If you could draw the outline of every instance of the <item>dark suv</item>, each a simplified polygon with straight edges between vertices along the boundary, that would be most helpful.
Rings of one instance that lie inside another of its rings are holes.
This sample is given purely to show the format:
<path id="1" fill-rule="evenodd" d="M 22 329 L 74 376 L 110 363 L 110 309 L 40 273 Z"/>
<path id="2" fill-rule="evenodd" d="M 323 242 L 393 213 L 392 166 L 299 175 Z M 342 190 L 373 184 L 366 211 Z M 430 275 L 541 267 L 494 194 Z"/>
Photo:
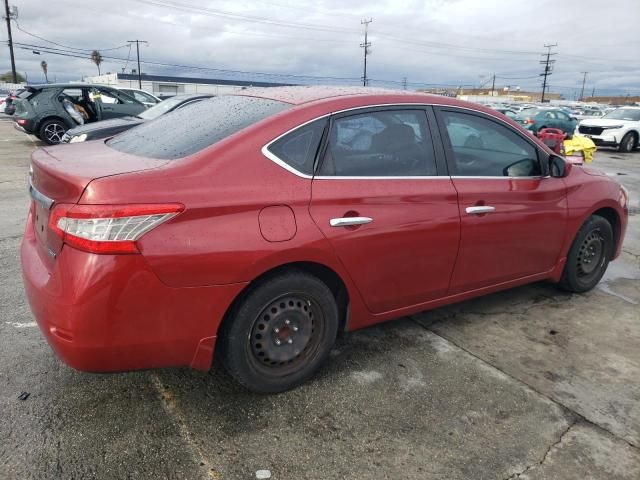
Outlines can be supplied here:
<path id="1" fill-rule="evenodd" d="M 29 95 L 24 94 L 14 100 L 16 110 L 14 116 L 17 125 L 28 133 L 33 134 L 50 145 L 59 143 L 67 130 L 76 126 L 101 120 L 126 116 L 134 116 L 145 110 L 145 105 L 117 89 L 105 86 L 85 84 L 45 84 L 25 87 Z"/>

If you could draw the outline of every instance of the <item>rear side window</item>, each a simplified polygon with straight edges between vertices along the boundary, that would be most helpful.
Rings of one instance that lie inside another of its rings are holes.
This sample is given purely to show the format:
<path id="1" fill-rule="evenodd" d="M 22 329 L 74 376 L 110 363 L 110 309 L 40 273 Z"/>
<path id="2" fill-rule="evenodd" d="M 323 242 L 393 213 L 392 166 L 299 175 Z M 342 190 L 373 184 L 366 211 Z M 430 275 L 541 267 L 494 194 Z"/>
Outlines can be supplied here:
<path id="1" fill-rule="evenodd" d="M 319 174 L 325 176 L 379 177 L 414 176 L 436 176 L 436 168 L 434 152 L 425 112 L 421 110 L 384 110 L 386 111 L 371 112 L 338 118 L 333 122 L 328 145 Z"/>
<path id="2" fill-rule="evenodd" d="M 201 101 L 169 113 L 124 132 L 107 141 L 107 145 L 116 150 L 133 155 L 152 158 L 172 160 L 193 154 L 255 123 L 290 107 L 287 103 L 261 98 L 228 95 Z"/>
<path id="3" fill-rule="evenodd" d="M 310 123 L 291 132 L 276 141 L 268 147 L 268 150 L 291 167 L 300 172 L 309 175 L 313 175 L 314 162 L 327 119 L 321 119 Z"/>

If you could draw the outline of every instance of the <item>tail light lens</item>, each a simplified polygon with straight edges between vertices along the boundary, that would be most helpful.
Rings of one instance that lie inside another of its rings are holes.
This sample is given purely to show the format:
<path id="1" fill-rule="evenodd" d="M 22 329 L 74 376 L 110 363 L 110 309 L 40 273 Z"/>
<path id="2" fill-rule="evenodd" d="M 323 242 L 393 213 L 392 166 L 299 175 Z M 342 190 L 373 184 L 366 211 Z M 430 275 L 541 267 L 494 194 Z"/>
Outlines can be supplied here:
<path id="1" fill-rule="evenodd" d="M 528 118 L 523 121 L 524 124 L 531 124 L 535 123 L 535 120 L 531 119 L 532 118 Z"/>
<path id="2" fill-rule="evenodd" d="M 145 204 L 123 205 L 70 205 L 60 204 L 55 206 L 50 216 L 49 225 L 51 230 L 61 238 L 63 242 L 80 250 L 101 254 L 128 254 L 139 253 L 136 241 L 146 233 L 175 216 L 185 209 L 182 204 Z"/>

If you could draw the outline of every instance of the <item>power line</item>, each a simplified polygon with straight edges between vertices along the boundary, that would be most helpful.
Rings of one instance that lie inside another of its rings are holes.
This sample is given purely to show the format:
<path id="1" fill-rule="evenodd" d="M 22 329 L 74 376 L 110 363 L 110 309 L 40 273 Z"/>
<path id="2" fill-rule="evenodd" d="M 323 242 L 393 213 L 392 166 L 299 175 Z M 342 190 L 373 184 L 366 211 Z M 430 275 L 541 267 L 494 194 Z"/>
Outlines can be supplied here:
<path id="1" fill-rule="evenodd" d="M 280 26 L 290 28 L 298 28 L 308 30 L 310 29 L 315 30 L 333 32 L 352 33 L 356 33 L 357 30 L 338 27 L 332 27 L 316 24 L 298 22 L 274 20 L 264 17 L 246 15 L 219 9 L 215 9 L 202 7 L 198 7 L 170 0 L 136 0 L 137 2 L 145 4 L 194 13 L 207 16 L 218 17 L 256 23 Z"/>
<path id="2" fill-rule="evenodd" d="M 178 64 L 141 59 L 139 63 L 143 64 L 164 67 L 179 68 L 189 70 L 195 70 L 221 73 L 272 77 L 287 78 L 294 78 L 308 80 L 330 80 L 356 82 L 360 79 L 356 77 L 340 77 L 303 75 L 247 71 L 198 66 L 192 65 Z M 21 43 L 15 42 L 16 48 L 20 48 L 26 50 L 38 50 L 45 53 L 70 57 L 86 59 L 88 57 L 80 52 L 70 51 L 66 51 L 63 49 L 38 45 Z M 105 55 L 104 54 L 103 59 L 119 62 L 126 62 L 130 59 Z"/>
<path id="3" fill-rule="evenodd" d="M 14 19 L 16 24 L 16 28 L 20 31 L 30 36 L 46 42 L 55 45 L 73 50 L 92 52 L 93 50 L 97 50 L 102 52 L 107 51 L 117 50 L 128 46 L 126 44 L 116 47 L 98 49 L 96 48 L 90 49 L 86 49 L 74 47 L 67 46 L 45 38 L 27 31 L 22 28 L 16 19 Z"/>

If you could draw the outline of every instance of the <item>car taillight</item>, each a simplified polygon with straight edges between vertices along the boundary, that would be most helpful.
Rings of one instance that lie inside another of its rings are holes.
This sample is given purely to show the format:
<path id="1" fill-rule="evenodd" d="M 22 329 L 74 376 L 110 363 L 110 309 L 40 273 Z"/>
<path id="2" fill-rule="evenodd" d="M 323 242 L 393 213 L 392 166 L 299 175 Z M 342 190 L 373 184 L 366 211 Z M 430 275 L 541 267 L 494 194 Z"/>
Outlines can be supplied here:
<path id="1" fill-rule="evenodd" d="M 184 210 L 184 206 L 180 204 L 144 204 L 122 205 L 76 205 L 60 204 L 55 206 L 50 216 L 49 225 L 50 229 L 61 238 L 64 243 L 84 251 L 101 254 L 126 254 L 139 253 L 136 241 L 146 233 Z"/>
<path id="2" fill-rule="evenodd" d="M 17 122 L 19 125 L 23 125 L 27 124 L 27 120 L 25 119 L 18 119 Z"/>
<path id="3" fill-rule="evenodd" d="M 535 120 L 531 119 L 532 118 L 528 118 L 523 121 L 524 124 L 531 124 L 535 123 Z"/>

